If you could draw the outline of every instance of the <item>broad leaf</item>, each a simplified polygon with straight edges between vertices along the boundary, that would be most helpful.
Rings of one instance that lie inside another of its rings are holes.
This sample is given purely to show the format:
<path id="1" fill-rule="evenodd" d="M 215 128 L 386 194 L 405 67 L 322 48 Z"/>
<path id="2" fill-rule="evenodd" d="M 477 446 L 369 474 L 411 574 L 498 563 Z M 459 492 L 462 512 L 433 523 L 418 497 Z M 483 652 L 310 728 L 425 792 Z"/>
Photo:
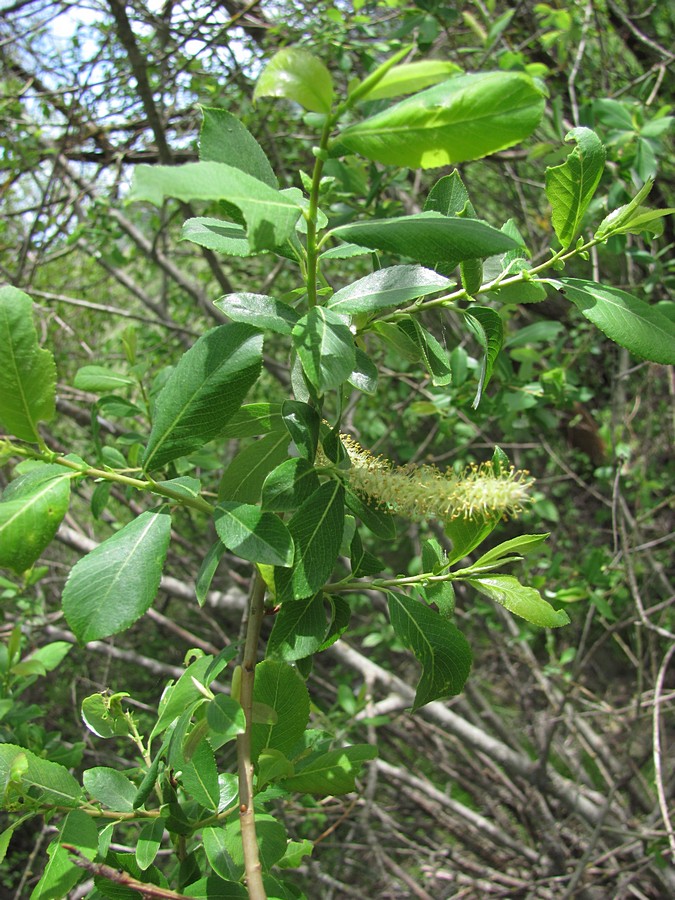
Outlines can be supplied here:
<path id="1" fill-rule="evenodd" d="M 2 389 L 0 393 L 0 424 L 11 434 L 22 440 L 33 442 L 38 440 L 37 426 L 39 422 L 48 422 L 54 417 L 55 407 L 56 368 L 51 352 L 39 347 L 32 315 L 34 303 L 27 294 L 11 286 L 0 287 L 0 370 L 2 374 Z"/>
<path id="2" fill-rule="evenodd" d="M 262 502 L 263 508 L 274 511 L 294 511 L 311 496 L 320 486 L 319 479 L 314 468 L 305 458 L 297 457 L 285 461 L 268 474 L 262 487 Z"/>
<path id="3" fill-rule="evenodd" d="M 199 157 L 201 161 L 212 161 L 233 166 L 274 188 L 278 188 L 278 183 L 267 156 L 260 145 L 240 120 L 226 110 L 219 108 L 202 107 L 203 120 L 199 141 Z"/>
<path id="4" fill-rule="evenodd" d="M 563 277 L 559 279 L 549 279 L 548 282 L 575 305 L 581 313 L 608 337 L 639 357 L 666 365 L 675 364 L 675 323 L 661 312 L 640 299 L 618 288 L 604 286 L 591 281 Z"/>
<path id="5" fill-rule="evenodd" d="M 232 417 L 223 430 L 222 436 L 229 438 L 239 438 L 256 436 L 266 434 L 279 429 L 282 424 L 281 413 L 281 404 L 264 402 L 244 404 Z"/>
<path id="6" fill-rule="evenodd" d="M 246 393 L 259 376 L 262 356 L 262 334 L 248 325 L 235 323 L 216 327 L 205 334 L 182 357 L 157 398 L 153 426 L 143 458 L 143 465 L 146 470 L 156 469 L 177 458 L 191 453 L 219 434 L 229 419 L 238 409 Z"/>
<path id="7" fill-rule="evenodd" d="M 349 384 L 361 392 L 373 395 L 377 392 L 379 372 L 376 366 L 361 348 L 357 346 L 355 348 L 355 366 L 348 379 Z"/>
<path id="8" fill-rule="evenodd" d="M 82 799 L 82 788 L 65 767 L 37 756 L 28 749 L 9 743 L 0 743 L 0 802 L 5 799 L 14 801 L 20 797 L 30 797 L 32 802 L 59 807 L 78 807 Z"/>
<path id="9" fill-rule="evenodd" d="M 452 542 L 452 549 L 447 561 L 448 565 L 454 564 L 465 557 L 483 541 L 494 529 L 498 523 L 499 519 L 494 517 L 484 517 L 470 518 L 458 517 L 444 523 L 444 530 Z"/>
<path id="10" fill-rule="evenodd" d="M 246 503 L 256 503 L 260 498 L 261 488 L 269 472 L 276 468 L 288 456 L 289 440 L 288 433 L 284 430 L 274 432 L 242 448 L 229 464 L 222 475 L 218 491 L 218 499 Z"/>
<path id="11" fill-rule="evenodd" d="M 252 724 L 252 757 L 255 761 L 262 749 L 274 749 L 288 755 L 300 740 L 309 721 L 309 694 L 304 682 L 290 665 L 279 661 L 265 660 L 256 666 L 254 690 L 254 700 L 270 707 L 277 715 L 275 724 Z"/>
<path id="12" fill-rule="evenodd" d="M 282 405 L 282 416 L 284 424 L 299 453 L 309 461 L 313 462 L 316 454 L 321 423 L 319 415 L 315 408 L 306 403 L 296 400 L 286 399 Z"/>
<path id="13" fill-rule="evenodd" d="M 397 166 L 431 168 L 476 159 L 513 145 L 530 135 L 541 119 L 544 107 L 543 93 L 527 75 L 513 72 L 489 72 L 478 74 L 460 75 L 413 96 L 364 121 L 347 128 L 339 135 L 338 146 L 385 164 Z"/>
<path id="14" fill-rule="evenodd" d="M 396 536 L 396 527 L 394 519 L 390 512 L 383 508 L 370 498 L 359 495 L 347 488 L 345 495 L 346 506 L 354 513 L 373 534 L 384 540 L 393 540 Z"/>
<path id="15" fill-rule="evenodd" d="M 65 819 L 58 836 L 47 849 L 48 861 L 45 866 L 42 876 L 30 895 L 30 900 L 57 900 L 70 895 L 70 890 L 83 879 L 84 873 L 82 868 L 76 865 L 70 854 L 61 844 L 66 843 L 77 848 L 78 853 L 84 858 L 92 861 L 98 853 L 98 831 L 92 817 L 79 810 L 72 810 Z"/>
<path id="16" fill-rule="evenodd" d="M 320 394 L 338 387 L 348 379 L 355 365 L 355 351 L 353 337 L 348 327 L 340 317 L 331 310 L 315 306 L 303 317 L 292 330 L 294 344 L 304 372 L 308 380 Z"/>
<path id="17" fill-rule="evenodd" d="M 237 293 L 224 296 L 214 301 L 214 305 L 234 321 L 247 323 L 262 329 L 266 329 L 279 334 L 290 334 L 300 318 L 294 309 L 281 301 L 269 296 L 249 293 Z"/>
<path id="18" fill-rule="evenodd" d="M 290 662 L 310 656 L 316 652 L 323 643 L 328 627 L 324 605 L 323 593 L 319 592 L 314 596 L 300 600 L 282 603 L 281 607 L 275 618 L 274 624 L 267 646 L 267 656 Z"/>
<path id="19" fill-rule="evenodd" d="M 305 598 L 314 594 L 325 584 L 333 570 L 340 548 L 343 528 L 344 506 L 344 488 L 337 482 L 331 481 L 324 484 L 304 502 L 288 522 L 288 528 L 292 535 L 296 550 L 292 569 L 281 568 L 274 571 L 278 598 L 283 601 Z"/>
<path id="20" fill-rule="evenodd" d="M 431 701 L 460 693 L 470 671 L 472 659 L 470 647 L 464 636 L 455 625 L 421 603 L 399 594 L 388 593 L 388 606 L 392 626 L 399 640 L 412 651 L 422 666 L 422 675 L 417 686 L 413 711 Z"/>
<path id="21" fill-rule="evenodd" d="M 421 326 L 417 318 L 410 317 L 400 320 L 397 324 L 398 328 L 407 335 L 410 339 L 418 345 L 422 359 L 434 385 L 441 386 L 449 384 L 453 378 L 448 355 L 438 341 L 431 333 Z"/>
<path id="22" fill-rule="evenodd" d="M 284 48 L 275 54 L 259 76 L 253 96 L 254 101 L 261 97 L 269 96 L 286 98 L 313 112 L 324 113 L 330 112 L 333 94 L 332 78 L 327 68 L 316 56 L 301 48 Z"/>
<path id="23" fill-rule="evenodd" d="M 226 256 L 233 256 L 246 257 L 254 255 L 246 235 L 246 230 L 242 225 L 210 217 L 194 217 L 185 221 L 181 229 L 180 240 L 186 240 Z"/>
<path id="24" fill-rule="evenodd" d="M 328 306 L 335 312 L 348 314 L 366 312 L 398 306 L 411 300 L 450 288 L 454 283 L 428 269 L 418 266 L 402 265 L 382 269 L 356 281 L 335 293 L 328 302 Z"/>
<path id="25" fill-rule="evenodd" d="M 213 201 L 224 200 L 240 209 L 247 222 L 247 237 L 253 252 L 279 247 L 290 237 L 301 211 L 300 207 L 291 195 L 280 192 L 254 177 L 230 165 L 214 162 L 200 162 L 174 166 L 138 165 L 134 171 L 134 180 L 128 201 L 148 201 L 159 207 L 165 198 L 174 198 L 187 202 L 198 200 Z"/>
<path id="26" fill-rule="evenodd" d="M 481 220 L 446 216 L 438 212 L 431 211 L 392 219 L 373 220 L 354 223 L 337 227 L 331 232 L 332 236 L 371 248 L 414 259 L 423 264 L 432 267 L 448 259 L 454 264 L 464 259 L 482 258 L 498 254 L 518 246 L 515 240 Z M 448 284 L 442 286 L 439 279 L 439 290 Z"/>
<path id="27" fill-rule="evenodd" d="M 188 761 L 183 762 L 181 780 L 185 790 L 202 806 L 211 810 L 217 810 L 220 802 L 220 789 L 218 779 L 218 772 L 215 761 L 214 753 L 207 739 L 202 739 Z"/>
<path id="28" fill-rule="evenodd" d="M 69 625 L 81 643 L 100 639 L 119 632 L 127 628 L 143 615 L 153 602 L 158 589 L 170 538 L 171 518 L 166 512 L 147 511 L 143 513 L 76 563 L 69 576 L 62 594 L 62 607 Z"/>
<path id="29" fill-rule="evenodd" d="M 605 157 L 605 149 L 596 134 L 588 128 L 579 127 L 571 130 L 566 136 L 566 140 L 572 139 L 577 142 L 577 146 L 564 163 L 558 166 L 546 168 L 546 195 L 552 208 L 552 225 L 564 250 L 570 246 L 580 231 L 583 217 L 598 185 L 604 169 Z"/>
<path id="30" fill-rule="evenodd" d="M 361 773 L 364 762 L 374 759 L 377 755 L 377 748 L 369 744 L 357 744 L 351 746 L 312 756 L 295 775 L 282 781 L 282 785 L 286 790 L 319 794 L 323 796 L 344 794 L 356 789 L 355 780 Z"/>
<path id="31" fill-rule="evenodd" d="M 159 850 L 163 836 L 164 830 L 164 819 L 159 818 L 149 822 L 142 827 L 136 842 L 135 853 L 136 861 L 140 869 L 144 872 L 153 863 Z"/>
<path id="32" fill-rule="evenodd" d="M 137 792 L 137 787 L 130 779 L 117 769 L 101 766 L 86 770 L 83 774 L 83 785 L 92 798 L 108 808 L 122 812 L 131 812 L 133 808 L 133 801 Z"/>
<path id="33" fill-rule="evenodd" d="M 293 544 L 289 530 L 275 514 L 263 511 L 257 506 L 234 502 L 221 502 L 216 509 L 215 525 L 218 535 L 223 544 L 234 553 L 242 558 L 256 563 L 286 567 L 292 565 L 294 556 Z"/>
<path id="34" fill-rule="evenodd" d="M 521 535 L 515 538 L 502 542 L 481 556 L 474 564 L 475 567 L 488 564 L 515 553 L 523 555 L 528 553 L 537 547 L 550 536 L 548 532 L 543 534 L 525 535 Z"/>
<path id="35" fill-rule="evenodd" d="M 472 405 L 474 409 L 478 407 L 484 390 L 490 379 L 494 364 L 503 344 L 503 325 L 499 314 L 494 310 L 488 307 L 471 306 L 465 316 L 467 322 L 477 339 L 483 351 L 479 381 L 475 397 Z"/>
<path id="36" fill-rule="evenodd" d="M 20 573 L 31 567 L 51 541 L 68 509 L 70 494 L 70 482 L 74 474 L 58 464 L 39 466 L 10 483 L 6 489 L 0 502 L 0 567 L 6 567 Z"/>
<path id="37" fill-rule="evenodd" d="M 362 98 L 368 101 L 384 99 L 411 94 L 422 90 L 446 80 L 451 76 L 462 71 L 458 65 L 448 61 L 437 59 L 400 64 L 392 67 L 371 90 L 364 94 Z"/>
<path id="38" fill-rule="evenodd" d="M 544 627 L 560 627 L 569 623 L 569 618 L 565 610 L 556 610 L 546 601 L 542 597 L 538 590 L 522 585 L 515 576 L 496 574 L 466 578 L 466 582 L 472 586 L 481 593 L 500 604 L 512 613 L 525 619 L 532 624 Z"/>

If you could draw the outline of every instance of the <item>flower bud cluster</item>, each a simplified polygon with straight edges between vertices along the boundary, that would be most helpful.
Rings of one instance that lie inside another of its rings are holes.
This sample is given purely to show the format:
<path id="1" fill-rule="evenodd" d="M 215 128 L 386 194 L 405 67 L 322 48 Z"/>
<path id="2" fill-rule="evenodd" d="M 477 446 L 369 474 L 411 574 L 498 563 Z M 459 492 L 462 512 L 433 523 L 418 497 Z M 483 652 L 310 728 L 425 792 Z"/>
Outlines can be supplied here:
<path id="1" fill-rule="evenodd" d="M 528 492 L 534 481 L 526 471 L 512 468 L 497 472 L 491 462 L 470 465 L 459 477 L 452 471 L 442 472 L 434 466 L 409 465 L 399 468 L 381 456 L 375 457 L 347 435 L 340 435 L 351 463 L 347 475 L 351 487 L 355 492 L 367 496 L 392 512 L 413 520 L 435 518 L 444 521 L 460 517 L 471 518 L 482 516 L 517 515 L 529 500 Z"/>

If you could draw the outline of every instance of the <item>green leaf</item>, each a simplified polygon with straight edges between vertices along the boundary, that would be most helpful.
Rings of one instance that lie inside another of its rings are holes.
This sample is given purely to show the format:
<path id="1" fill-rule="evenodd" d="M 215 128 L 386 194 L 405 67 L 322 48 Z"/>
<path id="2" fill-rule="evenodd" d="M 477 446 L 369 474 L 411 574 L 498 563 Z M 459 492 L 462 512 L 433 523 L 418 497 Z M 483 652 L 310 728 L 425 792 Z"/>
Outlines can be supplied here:
<path id="1" fill-rule="evenodd" d="M 323 594 L 320 592 L 311 597 L 282 604 L 275 618 L 274 625 L 268 641 L 267 650 L 268 657 L 290 662 L 310 656 L 316 652 L 325 638 L 328 626 L 324 605 Z"/>
<path id="2" fill-rule="evenodd" d="M 294 344 L 304 372 L 309 381 L 320 394 L 338 387 L 348 379 L 355 365 L 355 351 L 353 337 L 348 327 L 339 315 L 323 307 L 314 306 L 292 330 Z"/>
<path id="3" fill-rule="evenodd" d="M 609 338 L 624 347 L 637 356 L 653 362 L 669 365 L 675 364 L 675 323 L 659 311 L 642 300 L 618 288 L 604 286 L 591 281 L 564 277 L 559 279 L 547 279 L 549 283 L 574 304 L 580 312 Z"/>
<path id="4" fill-rule="evenodd" d="M 128 376 L 122 375 L 103 366 L 89 365 L 78 368 L 73 383 L 75 388 L 96 393 L 105 393 L 134 384 L 134 379 Z"/>
<path id="5" fill-rule="evenodd" d="M 221 479 L 218 492 L 218 499 L 246 503 L 255 503 L 259 500 L 263 483 L 269 472 L 276 468 L 288 456 L 289 440 L 288 433 L 284 430 L 270 433 L 241 449 L 225 470 Z"/>
<path id="6" fill-rule="evenodd" d="M 537 547 L 551 535 L 548 532 L 543 534 L 527 535 L 521 535 L 515 538 L 502 542 L 481 556 L 473 565 L 477 568 L 483 565 L 497 561 L 503 557 L 508 556 L 515 553 L 523 555 L 528 553 Z"/>
<path id="7" fill-rule="evenodd" d="M 147 201 L 159 207 L 167 197 L 189 202 L 196 200 L 214 201 L 224 200 L 240 209 L 247 222 L 247 237 L 252 251 L 272 250 L 284 243 L 291 235 L 301 211 L 300 207 L 291 195 L 276 190 L 263 182 L 233 166 L 215 162 L 199 162 L 175 166 L 139 165 L 134 168 L 134 179 L 128 202 Z"/>
<path id="8" fill-rule="evenodd" d="M 24 797 L 33 804 L 61 807 L 78 807 L 82 799 L 82 791 L 78 783 L 64 766 L 41 758 L 27 749 L 10 743 L 0 743 L 0 803 L 4 804 L 19 797 Z"/>
<path id="9" fill-rule="evenodd" d="M 158 468 L 179 457 L 191 453 L 219 434 L 229 419 L 238 409 L 245 395 L 260 375 L 263 343 L 261 333 L 248 325 L 235 323 L 219 326 L 207 332 L 181 358 L 157 398 L 153 425 L 143 459 L 145 470 Z"/>
<path id="10" fill-rule="evenodd" d="M 262 502 L 263 508 L 273 511 L 282 512 L 295 510 L 311 496 L 320 486 L 319 479 L 312 465 L 305 458 L 297 457 L 285 461 L 275 469 L 269 473 L 262 487 Z"/>
<path id="11" fill-rule="evenodd" d="M 259 507 L 247 504 L 234 502 L 220 502 L 216 509 L 215 516 L 215 525 L 219 538 L 227 548 L 240 557 L 256 563 L 286 567 L 293 563 L 294 555 L 293 543 L 289 529 L 274 513 L 262 511 Z"/>
<path id="12" fill-rule="evenodd" d="M 399 329 L 418 345 L 421 352 L 421 357 L 434 385 L 441 386 L 449 384 L 452 379 L 452 371 L 450 366 L 448 354 L 433 335 L 421 326 L 417 318 L 408 317 L 400 320 L 397 324 Z"/>
<path id="13" fill-rule="evenodd" d="M 449 217 L 457 216 L 475 218 L 475 211 L 471 202 L 466 188 L 459 172 L 455 169 L 448 175 L 441 177 L 431 188 L 424 205 L 424 212 L 434 211 Z"/>
<path id="14" fill-rule="evenodd" d="M 661 220 L 666 216 L 675 214 L 675 208 L 655 209 L 650 209 L 646 207 L 638 207 L 634 212 L 632 216 L 621 225 L 611 229 L 611 234 L 640 234 L 645 232 L 659 237 L 663 232 L 663 223 Z"/>
<path id="15" fill-rule="evenodd" d="M 146 511 L 78 561 L 71 571 L 62 594 L 62 607 L 69 625 L 81 643 L 101 639 L 126 629 L 145 613 L 152 603 L 157 592 L 170 539 L 171 517 L 165 512 Z"/>
<path id="16" fill-rule="evenodd" d="M 162 733 L 193 704 L 204 699 L 204 694 L 198 689 L 197 684 L 206 685 L 213 679 L 208 677 L 207 673 L 213 661 L 212 657 L 204 656 L 191 663 L 175 684 L 167 686 L 160 701 L 157 718 L 149 738 L 151 740 Z M 218 677 L 216 672 L 212 678 Z"/>
<path id="17" fill-rule="evenodd" d="M 426 601 L 436 605 L 440 615 L 446 618 L 450 618 L 454 615 L 455 607 L 455 592 L 451 580 L 437 582 L 429 582 L 418 588 Z M 422 549 L 422 571 L 437 574 L 446 569 L 447 557 L 440 544 L 436 539 L 432 538 L 424 542 Z"/>
<path id="18" fill-rule="evenodd" d="M 211 744 L 217 749 L 224 744 L 235 739 L 237 735 L 245 731 L 246 724 L 244 712 L 240 704 L 232 698 L 219 693 L 206 707 L 206 718 L 209 729 Z"/>
<path id="19" fill-rule="evenodd" d="M 632 200 L 628 203 L 612 211 L 605 217 L 596 231 L 594 237 L 600 239 L 604 238 L 625 226 L 637 212 L 653 188 L 653 179 L 648 179 Z"/>
<path id="20" fill-rule="evenodd" d="M 254 700 L 268 706 L 277 713 L 276 724 L 252 724 L 252 759 L 256 761 L 262 749 L 275 749 L 288 756 L 302 737 L 309 721 L 309 694 L 305 683 L 291 666 L 283 662 L 271 660 L 264 660 L 256 666 L 254 689 Z"/>
<path id="21" fill-rule="evenodd" d="M 411 300 L 447 289 L 453 286 L 453 282 L 428 269 L 412 265 L 401 265 L 382 269 L 360 279 L 335 293 L 326 304 L 335 312 L 348 314 L 366 312 L 398 306 Z"/>
<path id="22" fill-rule="evenodd" d="M 206 739 L 202 739 L 197 746 L 189 761 L 184 762 L 180 779 L 185 790 L 202 806 L 210 810 L 217 810 L 220 802 L 220 789 L 216 764 L 213 750 Z"/>
<path id="23" fill-rule="evenodd" d="M 91 861 L 96 857 L 98 849 L 98 832 L 95 824 L 89 815 L 74 809 L 65 819 L 58 838 L 53 841 L 47 849 L 48 860 L 41 878 L 30 895 L 30 900 L 59 900 L 69 895 L 71 889 L 83 879 L 85 872 L 72 861 L 69 853 L 60 844 L 65 843 L 75 846 L 82 856 Z"/>
<path id="24" fill-rule="evenodd" d="M 228 438 L 241 438 L 262 435 L 277 430 L 282 426 L 281 411 L 281 404 L 264 402 L 244 404 L 232 417 L 223 430 L 222 436 Z"/>
<path id="25" fill-rule="evenodd" d="M 82 701 L 81 714 L 84 723 L 91 732 L 99 737 L 106 739 L 116 736 L 125 736 L 129 734 L 129 722 L 121 705 L 121 700 L 129 694 L 121 692 L 111 695 L 98 693 L 87 697 Z"/>
<path id="26" fill-rule="evenodd" d="M 413 96 L 364 121 L 346 128 L 338 137 L 338 149 L 343 146 L 372 160 L 394 166 L 430 168 L 476 159 L 514 145 L 529 136 L 540 121 L 544 107 L 543 93 L 527 75 L 514 72 L 489 72 L 478 74 L 460 75 Z"/>
<path id="27" fill-rule="evenodd" d="M 237 882 L 223 880 L 216 875 L 212 875 L 197 881 L 182 889 L 184 896 L 198 900 L 247 900 L 249 895 L 245 887 Z"/>
<path id="28" fill-rule="evenodd" d="M 253 96 L 254 103 L 261 97 L 281 97 L 297 103 L 304 108 L 313 112 L 324 113 L 330 112 L 333 95 L 333 87 L 331 75 L 326 67 L 317 57 L 305 50 L 298 48 L 284 48 L 275 54 L 259 76 Z"/>
<path id="29" fill-rule="evenodd" d="M 448 565 L 452 565 L 470 554 L 494 529 L 498 523 L 499 519 L 494 517 L 487 517 L 469 518 L 459 517 L 445 522 L 444 527 L 446 533 L 452 542 L 452 550 L 447 561 Z"/>
<path id="30" fill-rule="evenodd" d="M 314 461 L 317 449 L 320 427 L 320 417 L 316 410 L 308 404 L 303 402 L 289 399 L 284 401 L 282 405 L 282 416 L 284 424 L 299 453 L 310 462 Z"/>
<path id="31" fill-rule="evenodd" d="M 324 484 L 301 505 L 288 523 L 288 529 L 292 535 L 295 548 L 295 557 L 292 569 L 281 568 L 274 571 L 278 598 L 282 601 L 306 598 L 316 593 L 326 582 L 332 573 L 340 548 L 343 528 L 344 510 L 344 488 L 337 482 L 331 481 Z"/>
<path id="32" fill-rule="evenodd" d="M 376 366 L 361 348 L 356 345 L 355 350 L 356 356 L 355 367 L 348 379 L 349 384 L 361 392 L 373 395 L 377 392 L 379 372 Z"/>
<path id="33" fill-rule="evenodd" d="M 20 573 L 31 567 L 53 539 L 68 509 L 70 496 L 70 481 L 74 474 L 58 464 L 40 465 L 11 482 L 6 489 L 0 502 L 0 567 L 6 567 Z"/>
<path id="34" fill-rule="evenodd" d="M 199 157 L 201 161 L 211 161 L 231 165 L 263 182 L 273 188 L 278 188 L 278 182 L 268 159 L 261 146 L 240 120 L 226 110 L 219 108 L 202 107 L 203 120 L 199 140 Z"/>
<path id="35" fill-rule="evenodd" d="M 164 819 L 159 818 L 149 822 L 142 827 L 136 843 L 135 853 L 136 861 L 140 869 L 144 871 L 148 869 L 155 859 L 161 843 L 164 831 Z"/>
<path id="36" fill-rule="evenodd" d="M 475 397 L 472 405 L 474 409 L 478 407 L 484 390 L 489 382 L 493 369 L 494 364 L 503 344 L 504 337 L 502 320 L 496 311 L 488 307 L 478 307 L 474 305 L 464 314 L 467 323 L 476 337 L 483 351 L 479 381 Z"/>
<path id="37" fill-rule="evenodd" d="M 360 496 L 347 488 L 345 496 L 346 505 L 363 523 L 373 534 L 384 540 L 393 540 L 396 536 L 396 527 L 394 519 L 390 513 L 370 498 Z"/>
<path id="38" fill-rule="evenodd" d="M 209 217 L 194 217 L 185 221 L 181 229 L 180 240 L 186 240 L 226 256 L 248 257 L 256 254 L 251 249 L 246 233 L 246 229 L 241 225 L 223 220 Z"/>
<path id="39" fill-rule="evenodd" d="M 421 603 L 399 594 L 389 592 L 388 604 L 391 623 L 395 633 L 401 642 L 412 651 L 422 666 L 422 675 L 418 684 L 413 707 L 413 711 L 433 700 L 460 693 L 470 671 L 472 659 L 470 647 L 464 636 L 455 625 Z"/>
<path id="40" fill-rule="evenodd" d="M 286 790 L 324 795 L 340 795 L 356 790 L 355 779 L 360 775 L 364 762 L 374 759 L 377 755 L 377 748 L 369 744 L 358 744 L 312 756 L 295 775 L 282 781 L 282 785 Z"/>
<path id="41" fill-rule="evenodd" d="M 0 287 L 0 370 L 2 374 L 2 389 L 0 393 L 0 422 L 9 433 L 22 440 L 33 442 L 38 442 L 37 423 L 51 421 L 55 412 L 56 367 L 51 352 L 39 347 L 32 314 L 33 302 L 27 294 L 11 286 Z"/>
<path id="42" fill-rule="evenodd" d="M 425 60 L 402 64 L 392 67 L 381 79 L 375 87 L 369 91 L 361 98 L 369 101 L 407 95 L 419 91 L 446 80 L 451 76 L 462 71 L 460 67 L 452 62 L 441 60 Z"/>
<path id="43" fill-rule="evenodd" d="M 484 575 L 467 578 L 465 581 L 481 593 L 500 604 L 512 613 L 525 619 L 532 624 L 544 627 L 560 627 L 569 623 L 569 618 L 564 610 L 556 610 L 546 601 L 542 597 L 538 590 L 522 585 L 514 576 L 498 574 L 494 575 Z"/>
<path id="44" fill-rule="evenodd" d="M 518 246 L 515 240 L 497 229 L 478 219 L 451 217 L 432 211 L 389 219 L 372 220 L 339 226 L 331 232 L 332 236 L 371 248 L 414 259 L 426 266 L 434 267 L 441 262 L 451 260 L 453 264 L 465 259 L 489 257 Z M 440 275 L 438 285 L 441 290 Z"/>
<path id="45" fill-rule="evenodd" d="M 579 233 L 584 215 L 599 183 L 604 169 L 605 157 L 605 149 L 596 134 L 588 128 L 579 127 L 571 130 L 566 136 L 566 140 L 573 139 L 578 145 L 562 165 L 546 168 L 546 195 L 552 208 L 552 225 L 564 250 L 571 245 Z"/>
<path id="46" fill-rule="evenodd" d="M 290 334 L 300 318 L 294 309 L 281 301 L 268 296 L 249 293 L 237 293 L 224 296 L 213 302 L 215 306 L 236 322 L 242 322 L 280 334 Z"/>
<path id="47" fill-rule="evenodd" d="M 137 787 L 121 772 L 115 769 L 101 766 L 86 770 L 83 774 L 83 785 L 92 798 L 111 809 L 121 812 L 131 812 L 133 808 L 133 801 L 137 792 Z"/>

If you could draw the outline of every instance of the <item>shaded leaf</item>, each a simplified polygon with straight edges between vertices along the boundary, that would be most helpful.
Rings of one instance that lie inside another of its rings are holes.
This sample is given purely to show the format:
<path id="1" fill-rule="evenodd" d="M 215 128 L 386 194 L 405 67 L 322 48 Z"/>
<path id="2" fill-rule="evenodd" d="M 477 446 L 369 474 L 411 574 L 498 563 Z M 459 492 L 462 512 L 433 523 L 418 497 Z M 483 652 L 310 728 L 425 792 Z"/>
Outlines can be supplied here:
<path id="1" fill-rule="evenodd" d="M 269 473 L 288 457 L 289 438 L 285 430 L 271 433 L 244 447 L 232 460 L 223 473 L 218 490 L 218 499 L 246 503 L 255 503 L 259 500 L 263 482 Z"/>
<path id="2" fill-rule="evenodd" d="M 287 756 L 301 739 L 309 720 L 309 696 L 307 687 L 294 668 L 283 662 L 271 660 L 264 660 L 256 666 L 254 689 L 254 700 L 266 705 L 276 712 L 276 724 L 252 724 L 252 757 L 255 761 L 262 749 L 276 749 Z"/>
<path id="3" fill-rule="evenodd" d="M 269 161 L 261 146 L 240 120 L 226 110 L 220 108 L 202 107 L 203 120 L 200 132 L 199 145 L 199 157 L 201 161 L 213 161 L 233 166 L 274 188 L 278 188 L 278 183 Z"/>
<path id="4" fill-rule="evenodd" d="M 279 518 L 271 512 L 264 512 L 259 507 L 247 504 L 234 502 L 220 502 L 216 509 L 215 516 L 215 526 L 219 537 L 225 546 L 240 557 L 256 563 L 286 567 L 292 564 L 294 556 L 293 543 L 288 529 Z"/>
<path id="5" fill-rule="evenodd" d="M 411 300 L 450 288 L 454 283 L 429 269 L 412 265 L 402 265 L 381 269 L 359 280 L 336 292 L 328 301 L 328 307 L 336 312 L 349 314 L 370 311 L 398 306 Z"/>
<path id="6" fill-rule="evenodd" d="M 348 327 L 336 313 L 323 307 L 314 306 L 292 330 L 294 344 L 304 372 L 309 381 L 320 394 L 338 387 L 348 379 L 355 365 L 355 351 L 353 337 Z"/>
<path id="7" fill-rule="evenodd" d="M 143 615 L 153 602 L 158 589 L 170 538 L 171 519 L 167 512 L 146 511 L 78 561 L 71 571 L 62 594 L 62 607 L 69 625 L 80 642 L 85 643 L 115 634 L 127 628 Z"/>
<path id="8" fill-rule="evenodd" d="M 268 640 L 267 653 L 269 657 L 291 662 L 310 656 L 318 650 L 324 640 L 328 626 L 322 592 L 311 597 L 283 603 L 275 618 L 273 629 Z"/>
<path id="9" fill-rule="evenodd" d="M 300 318 L 294 309 L 281 301 L 269 296 L 249 293 L 236 293 L 223 296 L 214 302 L 214 305 L 234 321 L 247 323 L 256 327 L 281 334 L 290 334 Z"/>
<path id="10" fill-rule="evenodd" d="M 186 240 L 226 256 L 232 256 L 247 257 L 255 254 L 251 249 L 246 233 L 246 229 L 242 225 L 210 217 L 194 217 L 185 221 L 181 229 L 180 240 Z"/>
<path id="11" fill-rule="evenodd" d="M 282 782 L 282 786 L 287 790 L 324 795 L 340 795 L 355 790 L 355 779 L 360 775 L 364 762 L 374 759 L 377 755 L 377 748 L 369 744 L 357 744 L 324 753 L 316 754 L 308 760 L 296 774 Z"/>
<path id="12" fill-rule="evenodd" d="M 478 407 L 484 390 L 489 382 L 495 362 L 503 343 L 503 324 L 499 315 L 496 311 L 488 307 L 471 306 L 465 314 L 465 318 L 467 323 L 476 337 L 483 351 L 479 381 L 475 397 L 472 405 L 474 409 Z"/>

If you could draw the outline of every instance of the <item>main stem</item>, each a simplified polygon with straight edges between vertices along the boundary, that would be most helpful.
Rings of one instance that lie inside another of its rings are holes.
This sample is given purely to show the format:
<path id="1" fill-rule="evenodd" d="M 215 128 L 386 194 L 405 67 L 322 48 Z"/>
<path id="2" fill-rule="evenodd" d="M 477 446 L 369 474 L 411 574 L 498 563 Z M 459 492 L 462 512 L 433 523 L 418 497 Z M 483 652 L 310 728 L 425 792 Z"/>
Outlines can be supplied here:
<path id="1" fill-rule="evenodd" d="M 321 136 L 320 145 L 316 154 L 309 200 L 309 207 L 307 215 L 307 274 L 306 283 L 307 287 L 308 307 L 311 308 L 316 305 L 317 299 L 318 257 L 317 239 L 316 241 L 319 192 L 321 179 L 330 135 L 335 121 L 335 117 L 328 115 L 324 124 Z"/>
<path id="2" fill-rule="evenodd" d="M 262 878 L 262 871 L 256 834 L 253 798 L 253 764 L 251 756 L 251 733 L 253 717 L 253 692 L 259 640 L 264 611 L 265 584 L 257 569 L 250 592 L 245 643 L 242 661 L 240 700 L 245 716 L 246 726 L 244 733 L 240 734 L 237 739 L 238 774 L 241 832 L 245 869 L 245 877 L 250 900 L 267 900 Z"/>

